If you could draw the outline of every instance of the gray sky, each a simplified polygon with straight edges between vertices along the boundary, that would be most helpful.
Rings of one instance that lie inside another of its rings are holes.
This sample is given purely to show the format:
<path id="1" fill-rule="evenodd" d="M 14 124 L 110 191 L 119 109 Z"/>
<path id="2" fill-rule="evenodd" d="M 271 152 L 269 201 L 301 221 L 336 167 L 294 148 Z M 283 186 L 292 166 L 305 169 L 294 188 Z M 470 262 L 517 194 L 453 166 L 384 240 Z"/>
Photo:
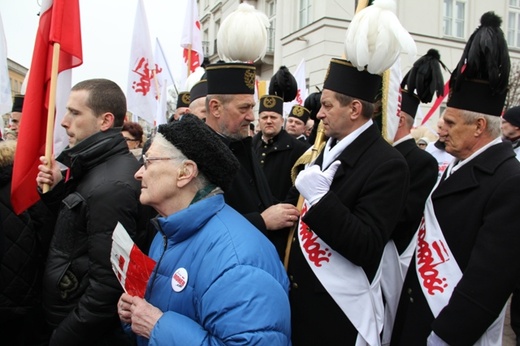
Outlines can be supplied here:
<path id="1" fill-rule="evenodd" d="M 125 92 L 127 88 L 129 58 L 137 0 L 79 0 L 81 20 L 83 49 L 83 65 L 72 70 L 72 83 L 91 78 L 108 78 L 119 84 Z M 0 11 L 3 21 L 8 50 L 7 54 L 9 58 L 26 67 L 30 68 L 35 36 L 39 21 L 38 13 L 40 9 L 41 0 L 0 0 Z M 187 0 L 144 0 L 153 50 L 155 46 L 155 38 L 158 37 L 173 73 L 178 75 L 184 66 L 182 60 L 182 50 L 179 44 L 184 22 Z"/>

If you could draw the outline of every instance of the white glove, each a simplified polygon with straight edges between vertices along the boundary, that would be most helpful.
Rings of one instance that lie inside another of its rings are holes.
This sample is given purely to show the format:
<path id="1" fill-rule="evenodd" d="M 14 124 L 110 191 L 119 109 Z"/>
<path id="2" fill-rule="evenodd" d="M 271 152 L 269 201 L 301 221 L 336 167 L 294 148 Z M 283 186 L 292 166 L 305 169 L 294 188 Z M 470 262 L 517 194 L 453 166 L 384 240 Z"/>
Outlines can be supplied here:
<path id="1" fill-rule="evenodd" d="M 312 206 L 318 202 L 329 190 L 334 176 L 341 163 L 338 159 L 330 165 L 323 173 L 318 165 L 314 165 L 300 172 L 295 181 L 295 185 L 300 193 L 308 202 Z"/>
<path id="2" fill-rule="evenodd" d="M 427 346 L 449 346 L 449 344 L 447 343 L 438 336 L 432 331 L 428 338 L 427 339 Z"/>

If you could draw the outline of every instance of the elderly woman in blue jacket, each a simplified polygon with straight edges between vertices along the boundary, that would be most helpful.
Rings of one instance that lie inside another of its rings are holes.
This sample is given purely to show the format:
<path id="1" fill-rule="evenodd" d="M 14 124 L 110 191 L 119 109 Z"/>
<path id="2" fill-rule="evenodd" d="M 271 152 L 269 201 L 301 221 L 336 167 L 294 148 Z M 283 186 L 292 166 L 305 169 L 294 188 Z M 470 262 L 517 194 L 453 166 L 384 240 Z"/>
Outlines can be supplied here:
<path id="1" fill-rule="evenodd" d="M 144 164 L 135 175 L 142 185 L 140 201 L 155 208 L 160 216 L 153 220 L 158 231 L 150 250 L 150 256 L 157 262 L 148 284 L 144 299 L 126 294 L 122 295 L 118 304 L 119 319 L 130 325 L 140 345 L 290 345 L 290 311 L 288 297 L 288 279 L 274 247 L 265 236 L 224 201 L 223 192 L 230 184 L 239 165 L 232 153 L 217 136 L 199 118 L 185 115 L 181 121 L 161 126 L 144 158 Z"/>

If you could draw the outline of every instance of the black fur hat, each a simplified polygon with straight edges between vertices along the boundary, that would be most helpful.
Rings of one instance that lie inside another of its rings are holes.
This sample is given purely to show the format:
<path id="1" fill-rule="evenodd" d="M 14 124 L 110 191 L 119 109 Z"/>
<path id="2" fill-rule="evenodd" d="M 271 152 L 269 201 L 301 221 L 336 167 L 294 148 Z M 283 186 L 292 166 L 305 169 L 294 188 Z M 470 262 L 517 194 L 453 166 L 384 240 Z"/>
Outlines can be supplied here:
<path id="1" fill-rule="evenodd" d="M 510 67 L 510 60 L 508 46 L 500 26 L 503 20 L 493 12 L 485 12 L 480 19 L 481 24 L 470 37 L 466 45 L 459 63 L 452 73 L 450 80 L 450 93 L 447 106 L 496 116 L 500 116 L 503 110 L 509 81 Z"/>
<path id="2" fill-rule="evenodd" d="M 429 49 L 427 53 L 416 61 L 408 72 L 404 77 L 401 83 L 402 98 L 401 103 L 401 109 L 414 118 L 420 103 L 430 103 L 435 93 L 439 96 L 444 96 L 444 80 L 442 74 L 441 67 L 447 69 L 440 59 L 440 53 L 435 49 Z"/>
<path id="3" fill-rule="evenodd" d="M 199 169 L 210 182 L 218 186 L 225 191 L 230 187 L 233 180 L 240 167 L 239 162 L 231 151 L 219 137 L 201 120 L 193 114 L 186 114 L 178 121 L 158 126 L 158 132 L 163 136 L 185 155 L 189 159 L 194 161 L 197 165 Z"/>

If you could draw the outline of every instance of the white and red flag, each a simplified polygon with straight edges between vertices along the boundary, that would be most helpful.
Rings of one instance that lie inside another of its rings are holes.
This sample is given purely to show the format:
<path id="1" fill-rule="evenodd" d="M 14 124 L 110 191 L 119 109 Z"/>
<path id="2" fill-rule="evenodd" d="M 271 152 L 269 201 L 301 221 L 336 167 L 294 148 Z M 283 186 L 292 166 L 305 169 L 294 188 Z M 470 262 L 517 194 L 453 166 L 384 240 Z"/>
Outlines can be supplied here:
<path id="1" fill-rule="evenodd" d="M 133 38 L 131 48 L 127 92 L 127 109 L 151 124 L 153 124 L 156 112 L 158 95 L 154 75 L 155 64 L 144 5 L 143 0 L 138 0 L 133 32 Z"/>
<path id="2" fill-rule="evenodd" d="M 159 40 L 160 39 L 156 38 L 156 43 L 154 57 L 155 61 L 155 65 L 156 77 L 159 88 L 158 101 L 157 108 L 154 125 L 165 124 L 167 121 L 167 117 L 166 113 L 168 109 L 167 106 L 167 102 L 168 96 L 167 92 L 168 88 L 174 85 L 174 80 L 165 55 Z"/>
<path id="3" fill-rule="evenodd" d="M 188 68 L 188 74 L 194 72 L 196 68 L 200 66 L 203 62 L 204 57 L 202 45 L 201 25 L 199 19 L 197 6 L 197 2 L 194 0 L 188 0 L 183 31 L 180 44 L 183 49 L 184 47 L 183 54 L 184 60 Z"/>
<path id="4" fill-rule="evenodd" d="M 65 111 L 64 105 L 70 92 L 70 69 L 83 63 L 79 5 L 78 0 L 44 0 L 41 7 L 39 25 L 37 32 L 25 97 L 21 123 L 18 136 L 18 142 L 13 170 L 11 193 L 11 200 L 14 210 L 18 215 L 40 199 L 37 190 L 36 177 L 38 173 L 39 157 L 45 154 L 47 121 L 50 105 L 55 104 L 58 111 Z M 51 101 L 51 71 L 53 63 L 57 63 L 58 74 L 55 99 Z M 57 112 L 55 123 L 58 128 L 60 124 L 59 112 Z M 55 113 L 52 108 L 51 114 Z"/>
<path id="5" fill-rule="evenodd" d="M 152 259 L 144 254 L 134 243 L 123 226 L 118 222 L 112 236 L 113 241 L 111 251 L 110 258 L 113 270 L 126 293 L 143 298 L 151 274 L 155 266 L 156 262 Z"/>
<path id="6" fill-rule="evenodd" d="M 8 70 L 7 59 L 7 46 L 3 26 L 3 22 L 0 14 L 0 114 L 4 114 L 10 112 L 12 108 L 12 102 L 11 89 Z"/>
<path id="7" fill-rule="evenodd" d="M 306 63 L 304 58 L 302 58 L 293 75 L 297 83 L 297 87 L 298 89 L 296 97 L 293 101 L 284 103 L 284 113 L 289 114 L 293 106 L 297 104 L 303 107 L 304 102 L 308 95 L 308 91 L 306 85 L 306 75 L 305 67 Z"/>

